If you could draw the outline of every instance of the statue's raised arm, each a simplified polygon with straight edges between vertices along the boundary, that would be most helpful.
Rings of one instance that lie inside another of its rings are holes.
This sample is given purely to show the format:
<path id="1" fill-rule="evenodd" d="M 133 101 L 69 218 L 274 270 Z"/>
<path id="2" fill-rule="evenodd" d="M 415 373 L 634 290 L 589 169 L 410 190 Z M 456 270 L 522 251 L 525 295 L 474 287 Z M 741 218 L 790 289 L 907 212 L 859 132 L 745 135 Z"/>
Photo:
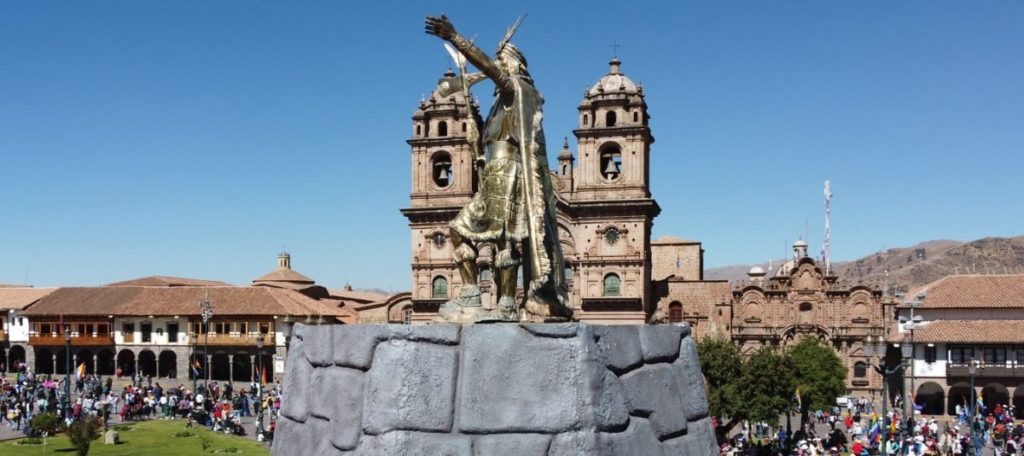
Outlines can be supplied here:
<path id="1" fill-rule="evenodd" d="M 469 40 L 457 33 L 454 27 L 444 14 L 438 17 L 427 16 L 425 30 L 429 34 L 434 35 L 454 45 L 467 59 L 471 63 L 490 79 L 503 91 L 512 90 L 512 86 L 492 59 L 481 49 Z"/>

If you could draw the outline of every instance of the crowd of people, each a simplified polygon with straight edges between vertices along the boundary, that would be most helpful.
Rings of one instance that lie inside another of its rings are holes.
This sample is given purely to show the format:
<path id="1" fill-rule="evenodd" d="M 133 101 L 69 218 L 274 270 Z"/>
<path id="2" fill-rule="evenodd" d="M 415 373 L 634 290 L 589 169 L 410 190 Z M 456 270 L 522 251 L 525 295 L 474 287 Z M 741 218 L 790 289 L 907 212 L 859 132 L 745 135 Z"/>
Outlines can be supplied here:
<path id="1" fill-rule="evenodd" d="M 159 379 L 138 375 L 126 377 L 72 374 L 68 385 L 69 376 L 32 373 L 23 363 L 12 368 L 13 379 L 6 376 L 0 380 L 0 425 L 7 425 L 29 436 L 37 435 L 39 431 L 32 429 L 32 417 L 42 413 L 53 413 L 66 423 L 89 416 L 110 424 L 152 419 L 182 420 L 185 427 L 206 426 L 215 431 L 245 436 L 242 417 L 257 417 L 257 439 L 262 441 L 272 439 L 280 407 L 281 389 L 279 384 L 260 385 L 254 382 L 239 391 L 229 382 L 198 383 L 194 391 L 183 384 L 164 386 Z M 69 385 L 71 392 L 71 403 L 65 401 Z"/>
<path id="2" fill-rule="evenodd" d="M 940 423 L 938 418 L 922 416 L 918 410 L 911 421 L 900 413 L 899 404 L 882 417 L 865 401 L 858 401 L 847 408 L 835 407 L 831 410 L 820 410 L 808 414 L 807 422 L 789 435 L 783 423 L 780 430 L 766 423 L 743 422 L 734 436 L 721 446 L 721 456 L 923 456 L 979 456 L 990 454 L 997 456 L 1024 456 L 1024 424 L 1014 420 L 1016 410 L 1009 404 L 998 404 L 990 411 L 979 403 L 974 407 L 958 406 L 956 416 Z"/>

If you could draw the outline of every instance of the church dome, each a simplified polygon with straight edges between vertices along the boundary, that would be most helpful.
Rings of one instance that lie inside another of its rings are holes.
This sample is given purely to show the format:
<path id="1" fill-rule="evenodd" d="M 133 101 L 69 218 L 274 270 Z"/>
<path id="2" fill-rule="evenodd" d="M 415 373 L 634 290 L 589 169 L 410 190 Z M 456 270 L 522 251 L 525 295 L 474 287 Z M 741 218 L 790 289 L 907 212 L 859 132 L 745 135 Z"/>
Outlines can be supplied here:
<path id="1" fill-rule="evenodd" d="M 609 62 L 610 66 L 610 72 L 599 80 L 589 91 L 589 95 L 597 95 L 602 93 L 619 92 L 637 92 L 637 85 L 629 78 L 618 70 L 622 62 L 616 57 Z"/>
<path id="2" fill-rule="evenodd" d="M 760 266 L 754 266 L 750 270 L 749 269 L 748 276 L 755 277 L 760 277 L 765 275 L 765 270 Z"/>

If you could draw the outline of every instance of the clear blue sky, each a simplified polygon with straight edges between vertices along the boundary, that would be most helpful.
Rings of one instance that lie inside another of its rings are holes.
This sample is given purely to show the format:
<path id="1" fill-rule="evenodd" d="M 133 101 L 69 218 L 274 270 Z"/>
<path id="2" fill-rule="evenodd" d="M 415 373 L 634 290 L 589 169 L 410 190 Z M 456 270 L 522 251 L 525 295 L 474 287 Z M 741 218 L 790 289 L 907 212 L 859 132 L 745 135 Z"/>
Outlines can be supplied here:
<path id="1" fill-rule="evenodd" d="M 276 254 L 286 245 L 296 269 L 332 288 L 344 284 L 398 290 L 409 289 L 409 231 L 398 209 L 408 205 L 410 115 L 449 63 L 440 41 L 422 33 L 423 15 L 446 12 L 459 30 L 491 49 L 518 14 L 530 13 L 516 38 L 546 99 L 545 125 L 550 144 L 571 133 L 583 88 L 607 72 L 612 40 L 619 42 L 624 73 L 645 85 L 656 143 L 652 152 L 652 191 L 663 209 L 653 232 L 703 240 L 708 267 L 781 257 L 785 243 L 803 234 L 808 219 L 812 252 L 821 244 L 823 180 L 834 184 L 834 259 L 845 259 L 926 239 L 1024 235 L 1021 175 L 1024 152 L 1024 2 L 901 1 L 557 2 L 264 2 L 246 1 L 184 2 L 0 2 L 0 282 L 44 285 L 99 284 L 157 273 L 244 283 L 274 267 Z M 486 107 L 491 103 L 487 90 L 476 91 Z"/>

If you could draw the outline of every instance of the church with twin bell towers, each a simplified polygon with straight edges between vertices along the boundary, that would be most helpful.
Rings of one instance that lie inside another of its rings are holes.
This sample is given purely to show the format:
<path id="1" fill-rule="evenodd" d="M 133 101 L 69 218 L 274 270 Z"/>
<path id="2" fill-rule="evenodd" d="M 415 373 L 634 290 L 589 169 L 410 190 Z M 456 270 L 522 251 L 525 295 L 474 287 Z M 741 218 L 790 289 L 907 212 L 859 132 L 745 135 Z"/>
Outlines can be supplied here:
<path id="1" fill-rule="evenodd" d="M 558 233 L 564 258 L 570 300 L 577 320 L 594 323 L 641 324 L 651 321 L 689 321 L 698 334 L 717 326 L 711 310 L 717 304 L 696 299 L 679 299 L 680 295 L 728 296 L 728 282 L 703 280 L 703 250 L 700 243 L 669 236 L 656 240 L 651 239 L 652 226 L 661 209 L 649 191 L 651 147 L 654 142 L 644 88 L 621 72 L 621 61 L 616 57 L 609 62 L 609 72 L 587 88 L 578 109 L 575 154 L 567 140 L 547 146 L 549 157 L 553 158 L 551 178 L 556 200 Z M 443 98 L 441 87 L 456 83 L 456 74 L 450 70 L 441 77 L 428 99 L 421 101 L 412 118 L 411 145 L 411 191 L 409 207 L 402 209 L 411 229 L 412 323 L 432 321 L 442 303 L 459 294 L 462 284 L 454 260 L 448 224 L 477 191 L 478 171 L 467 134 L 472 130 L 470 122 L 479 121 L 479 107 L 461 91 Z M 493 245 L 483 245 L 476 261 L 484 306 L 495 306 Z M 723 330 L 729 317 L 723 316 Z"/>

